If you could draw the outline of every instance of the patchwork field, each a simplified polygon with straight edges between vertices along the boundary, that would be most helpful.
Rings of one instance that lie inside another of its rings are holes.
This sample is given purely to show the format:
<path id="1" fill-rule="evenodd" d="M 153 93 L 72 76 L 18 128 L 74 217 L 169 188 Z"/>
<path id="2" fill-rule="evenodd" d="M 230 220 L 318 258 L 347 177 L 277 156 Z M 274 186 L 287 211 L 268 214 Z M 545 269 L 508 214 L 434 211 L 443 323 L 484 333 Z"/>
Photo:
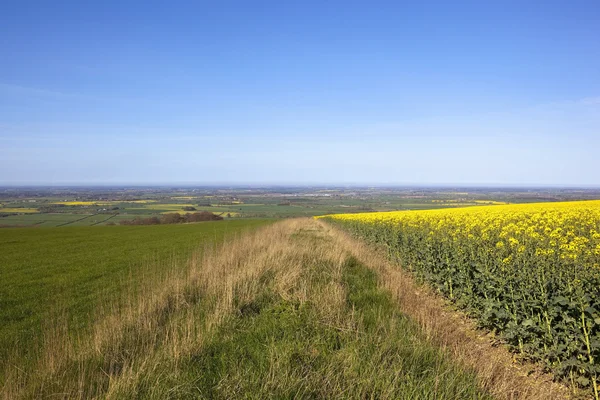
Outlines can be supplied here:
<path id="1" fill-rule="evenodd" d="M 130 193 L 126 188 L 106 193 L 100 190 L 81 189 L 69 190 L 65 194 L 60 190 L 33 191 L 30 196 L 14 195 L 14 191 L 6 190 L 3 196 L 0 187 L 0 227 L 31 226 L 93 226 L 119 223 L 130 219 L 157 217 L 169 213 L 210 212 L 226 218 L 283 218 L 312 216 L 329 214 L 417 209 L 429 209 L 497 204 L 505 204 L 507 195 L 500 193 L 472 193 L 400 191 L 396 195 L 394 191 L 359 189 L 351 191 L 341 190 L 316 190 L 312 189 L 286 190 L 282 193 L 270 190 L 248 192 L 242 189 L 222 190 L 202 190 L 202 194 L 188 195 L 199 191 L 177 191 L 166 188 L 148 189 Z M 521 197 L 510 197 L 511 201 L 523 201 Z"/>
<path id="2" fill-rule="evenodd" d="M 381 187 L 331 188 L 264 188 L 260 189 L 238 188 L 119 188 L 82 188 L 37 188 L 19 192 L 9 188 L 0 188 L 0 227 L 29 226 L 91 226 L 111 224 L 126 220 L 156 217 L 169 213 L 210 212 L 226 218 L 280 218 L 303 217 L 333 214 L 436 209 L 538 202 L 554 202 L 562 200 L 600 199 L 600 190 L 587 190 L 545 189 L 541 190 L 473 189 L 458 190 L 439 188 L 385 188 Z M 95 217 L 82 218 L 91 215 Z"/>

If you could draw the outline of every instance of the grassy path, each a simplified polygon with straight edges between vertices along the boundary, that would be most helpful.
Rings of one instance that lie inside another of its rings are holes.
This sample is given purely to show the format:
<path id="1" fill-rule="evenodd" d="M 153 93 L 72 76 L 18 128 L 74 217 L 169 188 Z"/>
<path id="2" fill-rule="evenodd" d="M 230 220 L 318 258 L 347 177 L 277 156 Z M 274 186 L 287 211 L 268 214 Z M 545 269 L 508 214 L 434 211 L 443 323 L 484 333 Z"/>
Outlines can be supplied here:
<path id="1" fill-rule="evenodd" d="M 252 302 L 242 305 L 240 313 L 223 325 L 212 339 L 186 363 L 188 381 L 193 383 L 201 398 L 340 398 L 441 399 L 485 399 L 492 398 L 479 388 L 473 373 L 460 368 L 439 349 L 429 344 L 417 326 L 398 312 L 388 293 L 378 289 L 375 274 L 350 257 L 340 266 L 325 261 L 306 266 L 303 273 L 309 296 L 303 301 L 298 298 L 284 298 L 274 290 L 276 276 L 265 277 L 265 287 Z M 323 297 L 340 295 L 334 303 Z"/>

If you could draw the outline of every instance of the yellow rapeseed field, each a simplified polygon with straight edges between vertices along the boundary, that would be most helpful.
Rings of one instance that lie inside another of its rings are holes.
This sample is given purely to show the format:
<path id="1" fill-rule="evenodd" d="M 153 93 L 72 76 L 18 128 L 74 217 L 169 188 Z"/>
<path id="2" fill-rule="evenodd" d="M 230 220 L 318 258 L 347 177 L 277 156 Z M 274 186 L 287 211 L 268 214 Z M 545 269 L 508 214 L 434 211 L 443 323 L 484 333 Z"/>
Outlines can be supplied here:
<path id="1" fill-rule="evenodd" d="M 493 253 L 507 265 L 512 259 L 519 261 L 523 252 L 529 257 L 533 256 L 544 263 L 569 260 L 577 260 L 589 267 L 600 267 L 600 201 L 584 201 L 582 202 L 540 203 L 499 206 L 444 209 L 416 211 L 408 211 L 331 215 L 326 218 L 343 221 L 357 221 L 363 224 L 376 225 L 385 224 L 400 228 L 429 228 L 429 242 L 435 241 L 437 235 L 442 235 L 445 240 L 462 241 L 486 247 L 486 251 Z"/>
<path id="2" fill-rule="evenodd" d="M 325 218 L 368 240 L 384 246 L 404 266 L 476 317 L 481 325 L 497 332 L 521 355 L 542 362 L 559 377 L 573 385 L 592 388 L 597 399 L 600 374 L 600 201 L 499 205 L 431 210 L 329 215 Z"/>
<path id="3" fill-rule="evenodd" d="M 92 206 L 111 205 L 121 203 L 128 203 L 145 204 L 154 203 L 158 200 L 110 200 L 108 201 L 59 201 L 51 203 L 56 204 L 70 206 Z"/>
<path id="4" fill-rule="evenodd" d="M 0 212 L 3 213 L 36 213 L 40 211 L 36 208 L 28 208 L 8 207 L 3 207 L 5 208 L 0 208 Z"/>
<path id="5" fill-rule="evenodd" d="M 86 206 L 93 205 L 110 204 L 106 202 L 88 201 L 58 201 L 51 204 L 56 204 L 70 206 Z"/>

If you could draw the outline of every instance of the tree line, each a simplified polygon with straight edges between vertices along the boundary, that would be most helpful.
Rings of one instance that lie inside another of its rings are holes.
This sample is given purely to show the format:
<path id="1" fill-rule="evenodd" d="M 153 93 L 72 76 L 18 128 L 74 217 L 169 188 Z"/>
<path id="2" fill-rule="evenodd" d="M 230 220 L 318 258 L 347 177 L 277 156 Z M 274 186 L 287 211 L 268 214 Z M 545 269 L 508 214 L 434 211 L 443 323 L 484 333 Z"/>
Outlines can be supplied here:
<path id="1" fill-rule="evenodd" d="M 121 225 L 147 225 L 172 224 L 193 222 L 214 221 L 223 220 L 223 217 L 206 211 L 182 214 L 176 213 L 169 213 L 161 215 L 160 217 L 156 216 L 144 218 L 138 217 L 131 220 L 123 220 L 118 223 Z"/>

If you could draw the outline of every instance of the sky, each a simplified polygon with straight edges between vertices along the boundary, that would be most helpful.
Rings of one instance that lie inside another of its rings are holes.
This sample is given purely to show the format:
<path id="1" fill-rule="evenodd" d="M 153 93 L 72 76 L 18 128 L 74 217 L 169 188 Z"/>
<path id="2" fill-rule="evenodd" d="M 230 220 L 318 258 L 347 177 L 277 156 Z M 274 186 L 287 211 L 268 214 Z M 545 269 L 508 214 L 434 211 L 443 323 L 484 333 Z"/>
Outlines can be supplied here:
<path id="1" fill-rule="evenodd" d="M 132 184 L 241 184 L 540 185 L 600 186 L 600 2 L 594 1 L 328 1 L 121 1 L 22 1 L 3 3 L 0 14 L 0 185 Z"/>

